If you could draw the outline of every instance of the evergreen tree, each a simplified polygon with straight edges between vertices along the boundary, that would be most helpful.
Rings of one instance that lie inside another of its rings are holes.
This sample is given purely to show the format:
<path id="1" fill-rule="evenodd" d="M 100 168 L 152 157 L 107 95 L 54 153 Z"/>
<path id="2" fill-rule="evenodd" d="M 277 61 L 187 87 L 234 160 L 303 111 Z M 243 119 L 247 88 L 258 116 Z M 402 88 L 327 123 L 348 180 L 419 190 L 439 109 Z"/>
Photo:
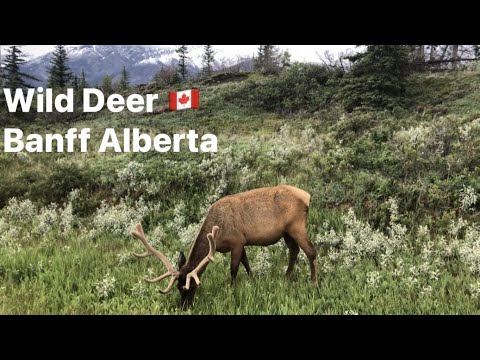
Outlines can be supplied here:
<path id="1" fill-rule="evenodd" d="M 129 86 L 129 74 L 127 71 L 125 65 L 122 70 L 121 77 L 118 85 L 120 90 L 123 91 L 124 91 L 128 90 Z"/>
<path id="2" fill-rule="evenodd" d="M 403 104 L 409 64 L 408 59 L 408 49 L 406 46 L 394 45 L 370 45 L 365 52 L 356 54 L 347 58 L 354 63 L 353 64 L 349 73 L 343 78 L 339 95 L 341 100 L 348 111 L 352 111 L 356 107 L 368 107 L 382 109 L 386 108 L 391 109 L 396 106 Z"/>
<path id="3" fill-rule="evenodd" d="M 75 94 L 78 91 L 79 87 L 79 79 L 77 75 L 74 75 L 72 80 L 71 85 L 74 90 Z"/>
<path id="4" fill-rule="evenodd" d="M 79 85 L 79 89 L 83 91 L 83 89 L 88 87 L 88 84 L 86 80 L 86 76 L 84 70 L 83 68 L 80 76 Z"/>
<path id="5" fill-rule="evenodd" d="M 100 86 L 101 91 L 107 96 L 111 94 L 113 89 L 112 84 L 112 77 L 109 75 L 107 75 L 103 77 L 102 82 Z"/>
<path id="6" fill-rule="evenodd" d="M 271 74 L 278 73 L 280 69 L 280 62 L 279 49 L 274 45 L 260 45 L 257 52 L 257 57 L 255 60 L 255 70 L 267 74 Z"/>
<path id="7" fill-rule="evenodd" d="M 257 51 L 257 56 L 255 59 L 254 65 L 254 69 L 257 71 L 262 71 L 264 62 L 265 53 L 264 49 L 265 45 L 259 45 L 259 47 Z"/>
<path id="8" fill-rule="evenodd" d="M 2 55 L 2 48 L 0 44 L 0 87 L 4 87 L 4 81 L 3 72 Z"/>
<path id="9" fill-rule="evenodd" d="M 282 54 L 280 58 L 281 68 L 284 69 L 289 68 L 291 65 L 291 55 L 289 51 L 287 50 L 285 50 Z"/>
<path id="10" fill-rule="evenodd" d="M 213 69 L 214 57 L 214 53 L 213 46 L 211 45 L 205 45 L 204 48 L 204 53 L 202 56 L 202 62 L 203 66 L 202 70 L 202 74 L 206 76 L 210 76 L 212 73 Z"/>
<path id="11" fill-rule="evenodd" d="M 62 89 L 66 87 L 71 81 L 73 76 L 68 66 L 68 58 L 66 50 L 63 45 L 57 45 L 53 53 L 53 56 L 50 62 L 51 66 L 47 71 L 49 75 L 48 80 L 48 86 L 52 88 L 57 88 Z"/>
<path id="12" fill-rule="evenodd" d="M 188 74 L 187 63 L 188 65 L 188 46 L 186 45 L 181 45 L 176 51 L 179 56 L 178 71 L 182 81 L 186 81 Z"/>
<path id="13" fill-rule="evenodd" d="M 21 71 L 21 68 L 25 61 L 23 54 L 19 46 L 10 46 L 8 50 L 4 61 L 3 76 L 6 83 L 6 87 L 13 88 L 27 88 L 32 86 L 26 83 L 25 79 L 35 80 L 38 81 L 38 79 L 28 74 Z"/>
<path id="14" fill-rule="evenodd" d="M 84 70 L 82 69 L 80 76 L 75 75 L 74 77 L 73 86 L 75 93 L 75 103 L 80 106 L 83 102 L 83 90 L 88 87 Z"/>

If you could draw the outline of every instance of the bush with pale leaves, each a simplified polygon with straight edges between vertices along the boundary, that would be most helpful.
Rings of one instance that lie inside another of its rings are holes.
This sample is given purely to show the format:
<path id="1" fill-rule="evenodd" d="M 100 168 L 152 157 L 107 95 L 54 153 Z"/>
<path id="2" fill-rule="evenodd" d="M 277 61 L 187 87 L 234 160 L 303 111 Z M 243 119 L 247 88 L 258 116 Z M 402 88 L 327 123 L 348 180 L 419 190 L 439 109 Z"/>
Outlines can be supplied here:
<path id="1" fill-rule="evenodd" d="M 115 292 L 116 279 L 108 273 L 104 276 L 104 278 L 96 282 L 94 286 L 95 286 L 96 293 L 98 297 L 100 300 L 104 300 L 110 298 Z"/>

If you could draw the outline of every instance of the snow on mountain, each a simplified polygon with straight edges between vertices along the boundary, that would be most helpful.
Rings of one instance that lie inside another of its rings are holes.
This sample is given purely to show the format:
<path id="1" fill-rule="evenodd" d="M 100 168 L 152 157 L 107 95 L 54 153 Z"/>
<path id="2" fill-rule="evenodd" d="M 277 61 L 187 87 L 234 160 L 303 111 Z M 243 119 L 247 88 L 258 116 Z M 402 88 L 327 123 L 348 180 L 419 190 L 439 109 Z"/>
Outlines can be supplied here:
<path id="1" fill-rule="evenodd" d="M 81 45 L 77 46 L 66 46 L 69 59 L 69 67 L 74 74 L 80 75 L 82 68 L 85 72 L 88 84 L 94 86 L 100 83 L 105 74 L 113 77 L 114 81 L 119 79 L 123 66 L 125 66 L 130 75 L 130 82 L 133 84 L 144 84 L 150 82 L 157 71 L 163 66 L 176 66 L 178 62 L 178 57 L 173 46 L 165 46 L 163 47 L 142 45 Z M 32 59 L 25 64 L 25 71 L 35 76 L 41 80 L 37 85 L 45 85 L 48 77 L 47 70 L 50 65 L 52 54 L 51 52 Z M 201 54 L 203 50 L 201 46 L 191 46 L 189 54 L 190 59 L 189 73 L 196 74 L 201 67 Z"/>

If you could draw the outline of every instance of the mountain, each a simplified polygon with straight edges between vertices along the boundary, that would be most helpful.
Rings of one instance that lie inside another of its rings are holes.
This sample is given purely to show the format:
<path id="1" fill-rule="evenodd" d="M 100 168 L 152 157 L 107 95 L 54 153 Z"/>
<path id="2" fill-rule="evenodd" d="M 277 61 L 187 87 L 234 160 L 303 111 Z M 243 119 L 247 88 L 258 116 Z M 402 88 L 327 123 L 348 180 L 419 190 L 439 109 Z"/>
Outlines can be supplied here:
<path id="1" fill-rule="evenodd" d="M 95 86 L 100 83 L 105 74 L 113 77 L 114 81 L 119 79 L 123 66 L 128 70 L 131 84 L 144 84 L 150 82 L 157 71 L 163 66 L 177 66 L 178 61 L 174 46 L 167 46 L 161 47 L 153 46 L 131 45 L 82 45 L 67 47 L 70 68 L 73 73 L 79 75 L 83 69 L 86 75 L 87 81 L 90 86 Z M 52 53 L 48 53 L 27 62 L 24 66 L 24 71 L 33 75 L 42 81 L 32 84 L 36 86 L 42 85 L 45 86 L 48 78 L 47 70 L 50 66 L 50 61 L 52 57 Z M 191 58 L 189 69 L 190 73 L 194 75 L 198 73 L 201 65 L 200 58 L 201 50 L 201 46 L 192 46 L 189 55 Z"/>

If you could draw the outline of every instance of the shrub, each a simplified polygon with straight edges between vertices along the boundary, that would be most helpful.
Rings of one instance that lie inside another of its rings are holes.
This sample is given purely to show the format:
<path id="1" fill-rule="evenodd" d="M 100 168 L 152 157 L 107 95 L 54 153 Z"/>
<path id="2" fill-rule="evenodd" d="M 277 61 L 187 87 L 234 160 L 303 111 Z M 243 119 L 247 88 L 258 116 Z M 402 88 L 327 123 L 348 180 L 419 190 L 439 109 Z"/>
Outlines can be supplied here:
<path id="1" fill-rule="evenodd" d="M 72 190 L 86 188 L 95 187 L 96 182 L 88 168 L 84 168 L 74 163 L 62 163 L 55 163 L 52 168 L 52 172 L 39 184 L 32 188 L 31 193 L 33 197 L 40 200 L 45 204 L 55 203 L 59 204 L 64 203 L 68 200 L 68 196 Z"/>
<path id="2" fill-rule="evenodd" d="M 269 111 L 275 111 L 281 113 L 295 113 L 301 111 L 313 112 L 318 110 L 330 103 L 333 98 L 334 89 L 328 81 L 333 74 L 328 71 L 324 66 L 313 64 L 295 64 L 277 76 L 272 76 L 264 78 L 260 80 L 249 80 L 236 87 L 234 91 L 225 95 L 226 100 L 245 106 L 258 108 Z"/>

